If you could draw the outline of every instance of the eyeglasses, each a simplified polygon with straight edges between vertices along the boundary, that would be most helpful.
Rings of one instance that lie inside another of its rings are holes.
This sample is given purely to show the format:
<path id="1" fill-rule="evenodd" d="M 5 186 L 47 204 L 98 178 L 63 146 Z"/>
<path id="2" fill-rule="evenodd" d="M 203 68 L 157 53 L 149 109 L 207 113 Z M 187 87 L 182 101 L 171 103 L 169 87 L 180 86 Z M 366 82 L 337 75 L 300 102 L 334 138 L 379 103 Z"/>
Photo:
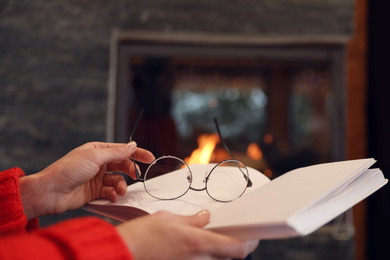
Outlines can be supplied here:
<path id="1" fill-rule="evenodd" d="M 216 118 L 213 119 L 222 144 L 225 149 L 232 158 L 221 162 L 215 165 L 210 171 L 205 173 L 203 183 L 206 185 L 202 188 L 196 188 L 192 187 L 194 177 L 190 167 L 185 161 L 177 157 L 169 155 L 160 157 L 156 159 L 148 166 L 142 179 L 134 158 L 134 154 L 132 157 L 136 173 L 136 177 L 137 181 L 143 182 L 145 190 L 149 195 L 157 199 L 166 200 L 173 200 L 181 197 L 186 194 L 189 190 L 198 191 L 206 191 L 211 198 L 217 201 L 224 202 L 228 202 L 236 199 L 244 194 L 247 188 L 252 186 L 247 167 L 241 162 L 235 159 L 222 138 L 218 123 Z M 142 116 L 143 109 L 139 115 L 130 136 L 131 141 L 138 123 Z"/>

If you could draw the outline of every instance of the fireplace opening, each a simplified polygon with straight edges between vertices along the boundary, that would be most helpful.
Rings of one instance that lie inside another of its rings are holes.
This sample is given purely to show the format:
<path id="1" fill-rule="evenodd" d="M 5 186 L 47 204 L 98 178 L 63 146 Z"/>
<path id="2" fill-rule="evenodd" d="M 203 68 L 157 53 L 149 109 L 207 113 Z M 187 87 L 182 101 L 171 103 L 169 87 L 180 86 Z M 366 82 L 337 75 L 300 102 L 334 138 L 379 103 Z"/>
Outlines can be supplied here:
<path id="1" fill-rule="evenodd" d="M 314 46 L 289 46 L 235 45 L 223 43 L 189 42 L 133 41 L 135 40 L 117 40 L 114 90 L 110 92 L 113 97 L 112 111 L 113 125 L 111 140 L 125 142 L 140 110 L 145 109 L 133 139 L 141 146 L 152 151 L 156 156 L 173 155 L 188 159 L 194 151 L 205 145 L 206 139 L 214 143 L 208 161 L 219 162 L 230 157 L 215 137 L 216 131 L 213 118 L 217 118 L 225 141 L 236 158 L 271 177 L 275 177 L 297 167 L 343 158 L 342 130 L 343 126 L 342 93 L 343 71 L 336 70 L 343 67 L 337 54 L 343 54 L 343 49 L 338 45 Z"/>

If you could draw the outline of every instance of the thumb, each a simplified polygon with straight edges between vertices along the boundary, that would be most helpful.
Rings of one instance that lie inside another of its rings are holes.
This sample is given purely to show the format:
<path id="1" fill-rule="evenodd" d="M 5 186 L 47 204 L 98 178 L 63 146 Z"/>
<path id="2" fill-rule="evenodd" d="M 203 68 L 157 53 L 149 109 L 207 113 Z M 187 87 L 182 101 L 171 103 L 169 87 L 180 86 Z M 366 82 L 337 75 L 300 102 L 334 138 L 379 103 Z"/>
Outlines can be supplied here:
<path id="1" fill-rule="evenodd" d="M 105 152 L 100 152 L 96 155 L 101 163 L 109 163 L 111 162 L 123 160 L 129 157 L 137 150 L 137 146 L 136 142 L 132 141 L 125 145 L 116 146 L 105 148 L 101 148 L 100 150 Z"/>
<path id="2" fill-rule="evenodd" d="M 195 215 L 191 216 L 187 216 L 183 217 L 183 223 L 188 224 L 195 227 L 202 228 L 208 224 L 210 217 L 210 213 L 208 210 L 204 210 L 199 212 Z"/>

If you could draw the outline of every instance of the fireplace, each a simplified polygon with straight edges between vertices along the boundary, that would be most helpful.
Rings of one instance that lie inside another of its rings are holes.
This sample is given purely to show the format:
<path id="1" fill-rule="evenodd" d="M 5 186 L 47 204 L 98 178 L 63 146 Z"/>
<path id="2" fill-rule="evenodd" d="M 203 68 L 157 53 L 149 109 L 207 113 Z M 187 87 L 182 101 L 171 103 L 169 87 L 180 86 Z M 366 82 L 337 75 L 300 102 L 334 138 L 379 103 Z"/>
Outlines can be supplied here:
<path id="1" fill-rule="evenodd" d="M 111 64 L 108 124 L 108 141 L 126 142 L 140 110 L 144 108 L 144 115 L 138 126 L 134 139 L 140 146 L 151 150 L 156 156 L 173 155 L 183 158 L 187 157 L 199 146 L 198 139 L 201 135 L 215 133 L 213 118 L 217 118 L 220 124 L 222 133 L 227 144 L 237 158 L 271 177 L 275 177 L 293 168 L 321 162 L 344 159 L 345 147 L 344 137 L 345 127 L 345 70 L 344 65 L 345 39 L 297 39 L 238 37 L 226 35 L 196 35 L 129 32 L 118 32 L 114 35 L 111 47 Z M 225 160 L 230 155 L 216 152 L 222 149 L 217 142 L 212 161 Z M 254 158 L 249 151 L 251 147 L 260 150 Z"/>

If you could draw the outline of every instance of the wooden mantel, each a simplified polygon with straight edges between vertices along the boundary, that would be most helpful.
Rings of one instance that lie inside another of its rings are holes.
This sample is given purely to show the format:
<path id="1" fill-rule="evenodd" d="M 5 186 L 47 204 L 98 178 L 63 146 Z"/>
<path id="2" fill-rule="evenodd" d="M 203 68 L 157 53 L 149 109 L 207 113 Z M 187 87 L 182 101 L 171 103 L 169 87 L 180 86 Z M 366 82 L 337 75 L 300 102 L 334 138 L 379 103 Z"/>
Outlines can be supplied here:
<path id="1" fill-rule="evenodd" d="M 366 98 L 367 94 L 367 46 L 368 0 L 355 0 L 355 34 L 351 39 L 347 47 L 347 106 L 346 153 L 346 159 L 354 159 L 367 157 L 367 123 L 366 112 L 367 102 Z M 367 221 L 366 212 L 366 202 L 364 201 L 354 207 L 354 221 L 356 229 L 356 245 L 355 260 L 361 260 L 366 259 L 367 237 L 366 225 Z"/>

